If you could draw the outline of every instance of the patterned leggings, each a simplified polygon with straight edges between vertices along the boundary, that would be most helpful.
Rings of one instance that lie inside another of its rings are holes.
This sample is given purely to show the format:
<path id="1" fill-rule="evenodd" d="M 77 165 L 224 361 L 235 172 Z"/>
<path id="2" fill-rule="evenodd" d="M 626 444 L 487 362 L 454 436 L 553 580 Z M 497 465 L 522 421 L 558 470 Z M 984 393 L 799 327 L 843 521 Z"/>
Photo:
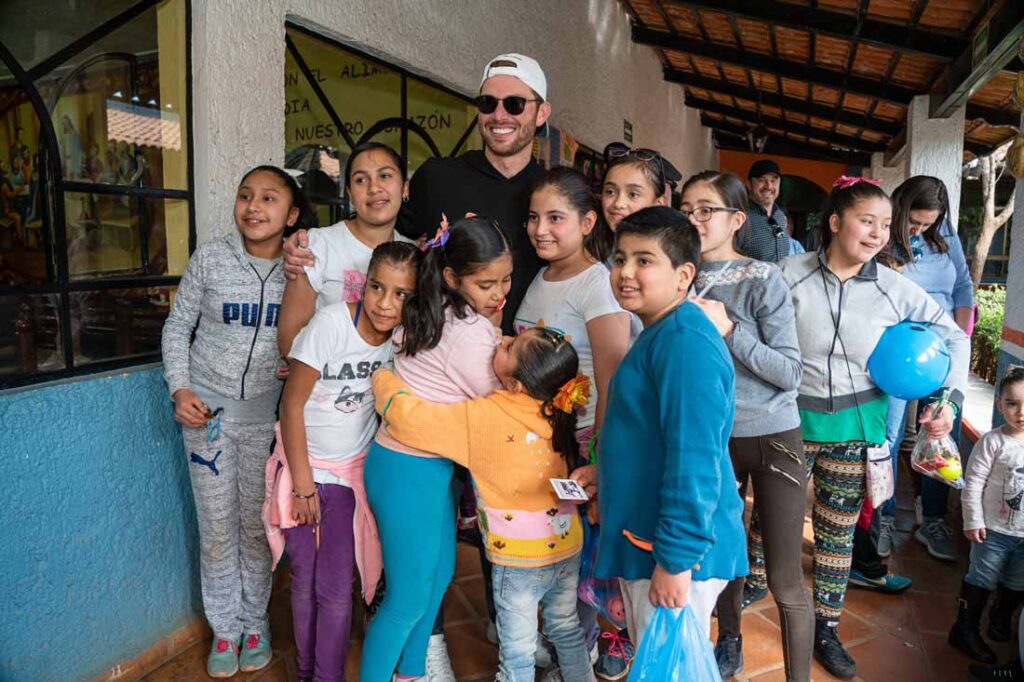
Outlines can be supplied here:
<path id="1" fill-rule="evenodd" d="M 809 477 L 813 476 L 815 496 L 812 518 L 815 546 L 813 569 L 813 588 L 815 613 L 817 617 L 837 621 L 841 615 L 851 564 L 854 532 L 866 491 L 865 480 L 866 444 L 855 442 L 834 444 L 805 443 L 804 449 Z M 750 567 L 747 584 L 756 589 L 767 589 L 763 543 L 757 516 L 752 513 L 748 538 L 748 551 Z"/>

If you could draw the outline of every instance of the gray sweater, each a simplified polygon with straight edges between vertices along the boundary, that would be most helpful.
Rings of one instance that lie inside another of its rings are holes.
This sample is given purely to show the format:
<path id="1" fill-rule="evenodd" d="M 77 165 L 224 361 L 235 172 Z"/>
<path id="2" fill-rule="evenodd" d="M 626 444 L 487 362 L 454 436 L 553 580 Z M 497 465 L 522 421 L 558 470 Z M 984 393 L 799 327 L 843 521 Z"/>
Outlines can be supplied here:
<path id="1" fill-rule="evenodd" d="M 751 437 L 778 433 L 799 427 L 800 421 L 796 400 L 802 369 L 793 307 L 787 285 L 779 268 L 771 263 L 744 258 L 731 261 L 705 262 L 701 264 L 695 287 L 698 292 L 711 285 L 704 298 L 722 302 L 736 327 L 726 341 L 734 361 L 736 380 L 736 404 L 732 436 Z M 729 263 L 729 269 L 721 271 Z"/>
<path id="2" fill-rule="evenodd" d="M 285 280 L 279 258 L 262 277 L 244 249 L 240 235 L 234 231 L 229 235 L 214 239 L 199 246 L 190 259 L 181 280 L 162 334 L 162 350 L 165 378 L 171 394 L 182 388 L 191 389 L 204 399 L 211 393 L 239 401 L 258 400 L 270 406 L 270 420 L 282 384 L 275 374 L 280 359 L 277 344 L 277 327 Z"/>

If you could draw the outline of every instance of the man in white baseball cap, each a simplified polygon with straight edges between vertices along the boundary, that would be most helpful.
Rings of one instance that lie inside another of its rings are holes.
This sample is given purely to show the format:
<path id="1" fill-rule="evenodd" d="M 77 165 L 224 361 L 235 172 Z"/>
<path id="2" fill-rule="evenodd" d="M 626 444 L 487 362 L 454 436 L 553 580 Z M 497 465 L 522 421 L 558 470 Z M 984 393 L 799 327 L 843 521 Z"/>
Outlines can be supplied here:
<path id="1" fill-rule="evenodd" d="M 512 283 L 503 312 L 502 331 L 511 335 L 514 315 L 529 285 L 543 264 L 530 243 L 526 229 L 530 186 L 544 171 L 532 158 L 532 143 L 537 131 L 549 118 L 552 106 L 547 101 L 547 80 L 537 61 L 523 54 L 509 53 L 496 56 L 486 63 L 478 95 L 474 100 L 478 112 L 477 125 L 485 149 L 469 151 L 457 157 L 437 157 L 427 160 L 415 173 L 410 182 L 409 199 L 400 212 L 397 228 L 406 237 L 415 238 L 435 234 L 443 214 L 453 221 L 469 212 L 495 219 L 509 242 L 513 255 Z M 426 654 L 426 678 L 432 682 L 455 682 L 443 637 L 443 606 L 439 611 Z M 285 244 L 286 275 L 293 278 L 304 273 L 304 266 L 313 264 L 306 234 L 301 230 Z M 482 553 L 489 615 L 492 625 L 495 619 L 489 565 Z M 466 476 L 456 476 L 464 485 Z M 434 619 L 434 613 L 423 617 Z"/>

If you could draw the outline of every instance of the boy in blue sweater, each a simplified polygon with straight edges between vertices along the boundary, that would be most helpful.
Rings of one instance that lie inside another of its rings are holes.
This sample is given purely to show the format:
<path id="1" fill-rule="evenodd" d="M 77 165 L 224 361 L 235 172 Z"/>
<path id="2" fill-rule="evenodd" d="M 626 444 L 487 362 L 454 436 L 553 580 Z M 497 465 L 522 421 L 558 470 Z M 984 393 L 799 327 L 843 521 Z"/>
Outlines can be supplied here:
<path id="1" fill-rule="evenodd" d="M 742 501 L 738 495 L 728 445 L 734 407 L 734 370 L 729 350 L 713 324 L 696 305 L 685 302 L 700 254 L 700 238 L 694 226 L 677 211 L 660 205 L 640 210 L 619 222 L 611 278 L 614 294 L 621 306 L 639 317 L 645 328 L 614 374 L 598 454 L 598 502 L 602 528 L 596 570 L 600 577 L 620 577 L 629 630 L 639 642 L 655 607 L 680 608 L 689 604 L 707 634 L 714 603 L 729 580 L 747 574 Z"/>

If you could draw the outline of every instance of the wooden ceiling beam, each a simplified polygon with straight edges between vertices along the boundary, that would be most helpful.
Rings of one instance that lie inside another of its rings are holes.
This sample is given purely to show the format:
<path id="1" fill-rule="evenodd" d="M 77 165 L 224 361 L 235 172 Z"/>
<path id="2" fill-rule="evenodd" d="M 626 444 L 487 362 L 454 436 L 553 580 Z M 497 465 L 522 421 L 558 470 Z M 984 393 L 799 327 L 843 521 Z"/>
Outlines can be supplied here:
<path id="1" fill-rule="evenodd" d="M 834 119 L 843 124 L 892 136 L 898 134 L 902 126 L 898 123 L 890 122 L 854 113 L 848 110 L 816 103 L 808 103 L 805 99 L 787 96 L 751 88 L 728 81 L 705 77 L 676 69 L 664 69 L 664 80 L 691 87 L 756 102 L 759 95 L 763 105 L 780 108 L 787 112 L 798 113 L 825 119 Z"/>
<path id="2" fill-rule="evenodd" d="M 851 30 L 855 24 L 855 16 L 845 13 L 826 10 L 820 8 L 782 2 L 752 2 L 748 0 L 667 0 L 673 4 L 689 7 L 694 10 L 705 10 L 805 31 L 813 29 L 821 34 L 847 40 L 858 40 L 863 43 L 903 52 L 912 52 L 949 62 L 957 58 L 970 45 L 967 41 L 955 35 L 922 29 L 901 24 L 866 19 L 859 36 L 853 36 Z"/>
<path id="3" fill-rule="evenodd" d="M 749 111 L 725 105 L 709 100 L 703 100 L 687 94 L 686 105 L 703 111 L 731 117 L 746 121 L 754 125 L 761 124 L 767 127 L 773 127 L 798 135 L 817 138 L 835 145 L 866 152 L 882 151 L 886 148 L 884 144 L 832 132 L 827 129 L 796 123 L 779 118 L 770 116 L 760 115 L 756 112 Z"/>
<path id="4" fill-rule="evenodd" d="M 976 37 L 983 32 L 987 35 L 986 46 L 975 55 L 974 45 L 968 46 L 960 56 L 949 68 L 933 89 L 931 93 L 929 112 L 932 118 L 946 118 L 957 108 L 965 104 L 973 94 L 1016 57 L 1019 42 L 1024 35 L 1024 3 L 1020 0 L 1003 0 L 1002 4 L 977 30 Z"/>
<path id="5" fill-rule="evenodd" d="M 1016 128 L 1020 128 L 1021 118 L 1021 114 L 1013 111 L 1002 109 L 996 109 L 968 102 L 966 106 L 965 118 L 968 120 L 982 119 L 991 126 L 1011 126 Z"/>
<path id="6" fill-rule="evenodd" d="M 634 24 L 632 28 L 632 39 L 636 43 L 703 57 L 814 84 L 841 90 L 845 88 L 848 93 L 881 99 L 903 105 L 907 105 L 918 91 L 882 83 L 876 80 L 845 74 L 841 72 L 752 52 L 737 49 L 729 46 L 664 31 L 657 31 Z"/>
<path id="7" fill-rule="evenodd" d="M 761 154 L 823 161 L 844 163 L 848 165 L 866 167 L 870 166 L 870 155 L 858 152 L 835 150 L 775 136 L 771 136 Z M 726 123 L 709 120 L 705 125 L 714 131 L 714 140 L 717 148 L 750 153 L 750 149 L 744 135 L 734 130 L 738 127 Z"/>

